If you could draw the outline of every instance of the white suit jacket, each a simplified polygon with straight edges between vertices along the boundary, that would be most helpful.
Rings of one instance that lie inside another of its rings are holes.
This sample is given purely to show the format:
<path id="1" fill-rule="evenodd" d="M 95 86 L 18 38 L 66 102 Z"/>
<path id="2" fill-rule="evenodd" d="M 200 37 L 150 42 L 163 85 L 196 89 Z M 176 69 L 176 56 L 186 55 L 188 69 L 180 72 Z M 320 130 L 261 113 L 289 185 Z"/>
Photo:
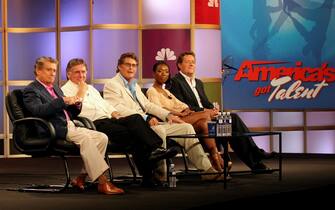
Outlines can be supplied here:
<path id="1" fill-rule="evenodd" d="M 166 118 L 169 113 L 170 112 L 166 110 L 149 101 L 146 97 L 142 92 L 140 86 L 136 83 L 136 95 L 139 102 L 145 110 L 144 112 L 141 107 L 136 101 L 122 79 L 120 73 L 116 73 L 118 74 L 105 84 L 103 92 L 104 92 L 104 99 L 118 110 L 119 113 L 123 116 L 128 116 L 134 114 L 140 114 L 143 116 L 146 114 L 150 114 L 154 115 L 164 121 L 166 121 Z"/>

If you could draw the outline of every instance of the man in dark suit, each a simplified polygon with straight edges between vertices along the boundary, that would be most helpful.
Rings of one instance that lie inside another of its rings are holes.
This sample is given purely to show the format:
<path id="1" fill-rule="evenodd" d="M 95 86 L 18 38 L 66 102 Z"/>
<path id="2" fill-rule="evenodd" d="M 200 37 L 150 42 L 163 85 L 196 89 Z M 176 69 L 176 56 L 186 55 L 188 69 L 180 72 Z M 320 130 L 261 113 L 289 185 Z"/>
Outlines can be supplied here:
<path id="1" fill-rule="evenodd" d="M 218 108 L 213 106 L 206 95 L 202 81 L 196 78 L 195 77 L 195 54 L 192 52 L 184 52 L 178 57 L 177 62 L 177 66 L 179 73 L 174 76 L 171 81 L 170 91 L 180 100 L 185 103 L 189 106 L 191 110 L 196 111 L 204 111 L 209 112 L 212 117 L 216 116 L 220 110 Z M 231 147 L 239 158 L 249 167 L 255 172 L 257 172 L 261 169 L 269 169 L 265 164 L 260 161 L 263 159 L 272 157 L 275 153 L 268 153 L 258 147 L 255 143 L 251 137 L 239 137 L 230 142 Z M 247 127 L 237 114 L 232 113 L 233 124 L 232 122 L 233 131 L 238 132 L 244 133 L 249 131 Z"/>
<path id="2" fill-rule="evenodd" d="M 84 165 L 81 172 L 81 175 L 75 179 L 72 183 L 73 186 L 81 190 L 84 190 L 85 177 L 88 176 L 93 181 L 98 180 L 98 192 L 100 193 L 112 195 L 113 194 L 121 194 L 125 193 L 122 189 L 118 188 L 108 181 L 106 176 L 104 174 L 108 167 L 108 166 L 104 159 L 108 141 L 108 137 L 104 133 L 75 126 L 72 120 L 75 117 L 80 113 L 81 107 L 81 101 L 79 101 L 77 97 L 64 97 L 63 93 L 57 85 L 54 85 L 57 69 L 58 61 L 50 57 L 41 57 L 36 60 L 34 72 L 36 79 L 24 89 L 23 97 L 24 105 L 31 116 L 35 116 L 49 121 L 54 126 L 56 133 L 56 137 L 65 139 L 74 143 L 80 148 L 80 152 Z M 39 126 L 38 131 L 43 135 L 43 128 Z"/>

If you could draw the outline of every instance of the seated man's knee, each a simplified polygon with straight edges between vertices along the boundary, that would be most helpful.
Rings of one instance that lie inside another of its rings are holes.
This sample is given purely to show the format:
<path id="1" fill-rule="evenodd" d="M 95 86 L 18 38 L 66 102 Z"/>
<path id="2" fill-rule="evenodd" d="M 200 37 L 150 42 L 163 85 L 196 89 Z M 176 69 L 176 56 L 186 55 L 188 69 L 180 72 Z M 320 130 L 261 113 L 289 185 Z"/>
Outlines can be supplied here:
<path id="1" fill-rule="evenodd" d="M 99 138 L 102 144 L 103 144 L 107 145 L 109 140 L 108 136 L 104 133 L 100 132 L 99 133 L 100 137 Z"/>
<path id="2" fill-rule="evenodd" d="M 161 126 L 152 126 L 151 128 L 163 141 L 163 143 L 166 139 L 166 135 L 167 135 L 166 129 L 165 129 Z"/>
<path id="3" fill-rule="evenodd" d="M 195 131 L 192 125 L 187 123 L 184 123 L 179 125 L 183 126 L 184 129 L 186 134 L 195 134 Z"/>
<path id="4" fill-rule="evenodd" d="M 142 120 L 143 120 L 142 116 L 139 114 L 131 114 L 133 115 L 129 115 L 128 117 L 133 120 L 135 121 Z"/>

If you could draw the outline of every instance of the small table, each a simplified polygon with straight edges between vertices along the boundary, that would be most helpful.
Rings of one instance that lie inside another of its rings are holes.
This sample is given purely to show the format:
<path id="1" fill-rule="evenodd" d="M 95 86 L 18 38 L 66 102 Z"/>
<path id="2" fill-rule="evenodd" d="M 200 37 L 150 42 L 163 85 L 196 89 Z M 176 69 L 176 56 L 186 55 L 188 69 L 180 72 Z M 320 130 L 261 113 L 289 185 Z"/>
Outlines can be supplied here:
<path id="1" fill-rule="evenodd" d="M 229 154 L 228 153 L 228 143 L 229 141 L 233 141 L 234 137 L 246 137 L 265 136 L 269 135 L 271 136 L 278 135 L 279 147 L 278 159 L 278 163 L 279 167 L 277 168 L 271 169 L 270 172 L 278 171 L 279 173 L 279 180 L 282 180 L 282 136 L 281 132 L 268 131 L 266 132 L 259 132 L 237 133 L 233 133 L 232 136 L 223 136 L 209 135 L 197 134 L 175 135 L 170 135 L 166 137 L 167 141 L 172 140 L 178 138 L 215 138 L 217 142 L 222 142 L 222 144 L 224 148 L 224 165 L 223 172 L 219 172 L 224 174 L 224 188 L 225 190 L 227 186 L 227 182 L 228 168 L 227 170 Z M 234 173 L 243 172 L 247 172 L 245 171 L 234 171 Z M 203 174 L 207 174 L 205 173 L 200 173 Z M 169 176 L 169 172 L 168 170 L 168 174 Z"/>

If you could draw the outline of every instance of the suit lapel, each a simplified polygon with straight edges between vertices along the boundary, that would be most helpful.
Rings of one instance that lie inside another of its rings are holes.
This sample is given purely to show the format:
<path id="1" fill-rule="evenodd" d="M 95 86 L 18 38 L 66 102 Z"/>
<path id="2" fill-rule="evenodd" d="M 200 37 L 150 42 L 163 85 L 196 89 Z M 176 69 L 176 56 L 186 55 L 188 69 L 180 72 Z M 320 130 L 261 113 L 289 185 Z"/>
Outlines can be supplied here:
<path id="1" fill-rule="evenodd" d="M 52 101 L 53 99 L 51 95 L 50 94 L 42 84 L 39 83 L 41 82 L 35 81 L 34 84 L 36 87 L 40 92 L 43 97 L 44 98 L 48 101 Z"/>
<path id="2" fill-rule="evenodd" d="M 54 90 L 57 96 L 59 97 L 63 97 L 63 93 L 59 87 L 58 86 L 54 86 Z"/>
<path id="3" fill-rule="evenodd" d="M 184 77 L 179 73 L 178 75 L 180 80 L 181 80 L 182 83 L 180 84 L 183 84 L 183 87 L 186 91 L 188 95 L 188 97 L 192 104 L 198 104 L 196 97 L 188 83 Z"/>
<path id="4" fill-rule="evenodd" d="M 200 83 L 196 80 L 195 79 L 196 85 L 196 89 L 199 95 L 201 102 L 203 97 L 202 90 L 199 85 Z"/>
<path id="5" fill-rule="evenodd" d="M 121 83 L 126 92 L 133 101 L 140 106 L 143 111 L 146 112 L 146 109 L 145 108 L 139 100 L 138 94 L 139 93 L 137 92 L 142 90 L 138 90 L 137 85 L 135 85 L 135 91 L 136 89 L 135 95 L 136 93 L 136 97 L 135 99 L 131 92 L 125 84 L 121 77 L 120 73 L 119 75 L 119 79 L 118 77 L 120 83 Z"/>
<path id="6" fill-rule="evenodd" d="M 136 100 L 133 96 L 128 88 L 125 84 L 121 77 L 121 75 L 119 75 L 119 79 L 118 77 L 120 83 L 120 85 L 121 83 L 124 88 L 126 92 L 131 98 L 132 100 L 136 102 Z"/>

